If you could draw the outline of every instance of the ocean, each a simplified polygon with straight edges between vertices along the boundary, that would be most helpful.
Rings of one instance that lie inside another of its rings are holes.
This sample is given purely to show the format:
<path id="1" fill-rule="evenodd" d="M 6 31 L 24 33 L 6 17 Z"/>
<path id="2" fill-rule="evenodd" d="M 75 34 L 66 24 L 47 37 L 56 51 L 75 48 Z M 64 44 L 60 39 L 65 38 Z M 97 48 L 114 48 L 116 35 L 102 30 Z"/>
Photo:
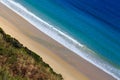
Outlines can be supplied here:
<path id="1" fill-rule="evenodd" d="M 2 0 L 0 1 L 25 19 L 32 24 L 41 31 L 49 36 L 67 48 L 71 50 L 91 63 L 108 73 L 117 79 L 120 79 L 120 29 L 120 4 L 119 6 L 120 1 L 118 0 L 92 0 L 88 1 L 82 0 Z"/>

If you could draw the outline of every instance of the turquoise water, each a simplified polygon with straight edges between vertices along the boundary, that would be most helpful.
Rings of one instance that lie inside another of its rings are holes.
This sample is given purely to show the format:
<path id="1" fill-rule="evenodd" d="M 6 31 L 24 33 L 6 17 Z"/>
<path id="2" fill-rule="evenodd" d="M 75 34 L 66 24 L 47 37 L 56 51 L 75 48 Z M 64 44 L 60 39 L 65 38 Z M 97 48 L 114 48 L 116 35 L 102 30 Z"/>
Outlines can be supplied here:
<path id="1" fill-rule="evenodd" d="M 48 29 L 52 29 L 50 30 L 55 34 L 50 34 L 54 37 L 56 37 L 52 39 L 59 38 L 56 40 L 61 40 L 57 42 L 59 42 L 65 46 L 65 44 L 68 44 L 67 48 L 69 48 L 75 52 L 81 55 L 82 55 L 82 57 L 86 56 L 86 58 L 84 58 L 98 67 L 111 74 L 119 79 L 120 77 L 120 29 L 120 8 L 119 1 L 117 0 L 112 1 L 106 0 L 92 0 L 88 1 L 80 0 L 17 0 L 11 1 L 7 0 L 3 0 L 6 4 L 7 5 L 15 5 L 10 7 L 18 13 L 22 15 L 22 17 L 26 18 L 30 23 L 35 24 L 36 27 L 40 29 L 45 33 L 46 33 Z M 78 42 L 87 47 L 81 47 L 77 44 L 79 43 L 73 43 L 75 42 L 69 39 L 72 39 L 62 35 L 65 35 L 60 33 L 59 33 L 59 29 L 61 31 L 68 35 Z M 31 12 L 48 23 L 52 25 L 52 27 L 50 25 L 46 25 L 43 21 L 39 21 L 36 17 L 29 14 L 29 12 Z M 81 53 L 81 49 L 84 49 L 86 53 Z M 17 5 L 12 3 L 12 2 L 17 1 Z M 24 6 L 21 8 L 20 7 L 20 5 L 18 5 L 18 3 Z M 24 9 L 24 7 L 28 10 L 26 11 L 21 9 Z M 54 29 L 53 27 L 54 27 L 58 30 L 54 30 Z M 94 55 L 97 55 L 97 57 L 93 56 Z M 60 37 L 64 38 L 62 39 L 62 41 Z M 49 34 L 48 30 L 47 34 Z M 92 56 L 93 57 L 89 56 L 90 55 L 92 55 Z"/>
<path id="2" fill-rule="evenodd" d="M 120 15 L 114 11 L 116 11 L 120 9 L 115 7 L 118 6 L 117 3 L 112 4 L 106 0 L 107 1 L 101 1 L 99 0 L 95 2 L 94 0 L 85 2 L 86 1 L 80 0 L 75 0 L 75 2 L 74 2 L 71 0 L 33 0 L 17 0 L 15 1 L 20 1 L 21 4 L 22 2 L 24 6 L 28 7 L 28 9 L 38 16 L 42 17 L 45 20 L 57 26 L 57 28 L 58 28 L 70 35 L 78 41 L 86 46 L 91 49 L 99 55 L 103 57 L 110 62 L 119 67 L 120 67 L 120 38 L 120 34 L 119 30 L 120 26 L 118 21 L 120 17 Z M 117 4 L 115 5 L 117 6 L 111 6 L 115 4 Z"/>

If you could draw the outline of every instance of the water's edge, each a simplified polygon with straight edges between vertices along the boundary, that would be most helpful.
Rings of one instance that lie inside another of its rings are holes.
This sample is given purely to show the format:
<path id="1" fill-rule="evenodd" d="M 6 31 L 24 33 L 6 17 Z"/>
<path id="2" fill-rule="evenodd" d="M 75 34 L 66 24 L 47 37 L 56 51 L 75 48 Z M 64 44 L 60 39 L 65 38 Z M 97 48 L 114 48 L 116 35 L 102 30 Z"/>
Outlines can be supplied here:
<path id="1" fill-rule="evenodd" d="M 49 36 L 64 46 L 77 54 L 89 62 L 96 66 L 102 70 L 106 72 L 112 76 L 119 80 L 120 78 L 120 70 L 114 67 L 110 64 L 107 62 L 103 60 L 99 57 L 95 55 L 97 53 L 95 53 L 86 47 L 70 37 L 54 27 L 54 26 L 51 25 L 39 18 L 30 12 L 28 10 L 18 3 L 15 2 L 11 0 L 12 1 L 8 0 L 3 0 L 1 1 L 0 2 L 2 3 L 8 7 L 9 9 L 13 10 L 13 11 L 21 16 L 30 23 L 32 24 L 41 31 Z"/>

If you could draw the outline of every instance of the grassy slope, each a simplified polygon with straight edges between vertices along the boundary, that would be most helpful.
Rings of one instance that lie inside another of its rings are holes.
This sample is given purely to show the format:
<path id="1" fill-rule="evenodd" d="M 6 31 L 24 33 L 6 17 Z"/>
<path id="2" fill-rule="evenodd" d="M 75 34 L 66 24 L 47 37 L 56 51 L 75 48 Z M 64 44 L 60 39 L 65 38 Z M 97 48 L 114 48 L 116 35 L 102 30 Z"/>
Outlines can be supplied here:
<path id="1" fill-rule="evenodd" d="M 25 47 L 20 43 L 19 42 L 19 41 L 7 34 L 5 34 L 5 33 L 0 27 L 0 80 L 63 80 L 62 76 L 53 71 L 53 70 L 49 65 L 44 62 L 43 62 L 42 58 L 30 50 L 26 47 Z"/>

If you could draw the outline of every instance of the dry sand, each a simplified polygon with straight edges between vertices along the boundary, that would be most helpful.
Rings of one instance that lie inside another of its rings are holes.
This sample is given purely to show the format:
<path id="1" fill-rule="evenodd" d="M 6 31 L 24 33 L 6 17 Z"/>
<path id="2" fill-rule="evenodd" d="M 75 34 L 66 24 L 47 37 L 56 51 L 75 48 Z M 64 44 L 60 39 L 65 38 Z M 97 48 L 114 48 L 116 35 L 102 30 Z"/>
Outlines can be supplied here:
<path id="1" fill-rule="evenodd" d="M 64 78 L 64 80 L 98 80 L 115 80 L 114 78 L 103 71 L 99 69 L 79 56 L 74 53 L 61 45 L 46 35 L 41 32 L 25 20 L 15 13 L 0 3 L 0 26 L 6 33 L 12 35 L 10 36 L 14 37 L 19 40 L 22 44 L 30 49 L 35 52 L 42 57 L 44 61 L 50 65 L 54 70 L 55 72 L 60 73 L 61 73 Z"/>

